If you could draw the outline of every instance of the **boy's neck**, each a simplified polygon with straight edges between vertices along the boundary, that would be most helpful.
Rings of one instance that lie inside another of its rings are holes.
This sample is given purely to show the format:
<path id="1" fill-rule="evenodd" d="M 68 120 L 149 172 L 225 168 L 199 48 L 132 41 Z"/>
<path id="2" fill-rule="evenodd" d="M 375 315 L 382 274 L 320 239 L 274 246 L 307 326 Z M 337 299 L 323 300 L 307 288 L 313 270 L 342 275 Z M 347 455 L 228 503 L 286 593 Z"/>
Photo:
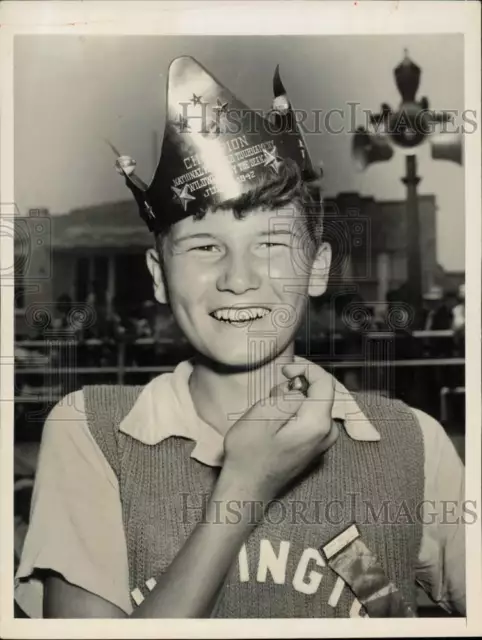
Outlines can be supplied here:
<path id="1" fill-rule="evenodd" d="M 196 359 L 193 364 L 193 370 L 189 380 L 189 389 L 196 412 L 202 420 L 210 425 L 222 435 L 226 434 L 231 427 L 249 408 L 262 399 L 268 397 L 272 389 L 286 380 L 280 368 L 284 365 L 294 361 L 294 345 L 290 345 L 285 351 L 274 359 L 259 367 L 248 370 L 230 370 L 226 368 L 216 367 L 200 358 Z"/>

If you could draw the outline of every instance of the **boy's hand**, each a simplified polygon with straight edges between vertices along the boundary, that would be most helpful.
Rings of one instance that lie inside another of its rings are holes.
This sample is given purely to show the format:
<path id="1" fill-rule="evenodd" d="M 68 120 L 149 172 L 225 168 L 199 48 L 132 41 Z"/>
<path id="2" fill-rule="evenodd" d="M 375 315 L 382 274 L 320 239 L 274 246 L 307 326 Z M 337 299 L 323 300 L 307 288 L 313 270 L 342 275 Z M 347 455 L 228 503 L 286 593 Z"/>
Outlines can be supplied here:
<path id="1" fill-rule="evenodd" d="M 307 378 L 309 385 L 306 398 L 300 391 L 288 391 L 288 381 L 276 387 L 270 395 L 277 400 L 272 403 L 267 399 L 256 404 L 229 430 L 224 440 L 225 458 L 223 474 L 228 474 L 231 481 L 255 499 L 270 500 L 277 496 L 286 484 L 301 473 L 314 459 L 333 445 L 339 434 L 337 426 L 333 423 L 331 415 L 334 398 L 334 378 L 318 366 L 293 364 L 283 367 L 283 373 L 289 379 L 302 374 Z"/>

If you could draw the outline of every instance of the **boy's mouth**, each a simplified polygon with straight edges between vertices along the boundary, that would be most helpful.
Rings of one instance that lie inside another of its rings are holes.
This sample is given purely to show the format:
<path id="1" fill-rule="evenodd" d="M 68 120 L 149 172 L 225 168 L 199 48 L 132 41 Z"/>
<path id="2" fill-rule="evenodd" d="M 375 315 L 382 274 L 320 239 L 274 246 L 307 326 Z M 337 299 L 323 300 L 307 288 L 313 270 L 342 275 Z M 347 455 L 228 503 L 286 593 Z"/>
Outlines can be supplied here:
<path id="1" fill-rule="evenodd" d="M 271 309 L 265 307 L 255 306 L 250 307 L 227 307 L 218 309 L 209 314 L 216 320 L 235 326 L 244 326 L 255 321 L 263 318 L 271 313 Z"/>

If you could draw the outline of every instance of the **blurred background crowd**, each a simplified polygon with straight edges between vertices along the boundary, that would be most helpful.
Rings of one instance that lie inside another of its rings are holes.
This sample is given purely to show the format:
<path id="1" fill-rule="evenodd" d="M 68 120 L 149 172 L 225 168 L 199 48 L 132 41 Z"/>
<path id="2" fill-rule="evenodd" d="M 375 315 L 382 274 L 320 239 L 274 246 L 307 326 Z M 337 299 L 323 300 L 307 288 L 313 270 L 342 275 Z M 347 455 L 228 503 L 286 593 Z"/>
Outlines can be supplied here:
<path id="1" fill-rule="evenodd" d="M 94 282 L 84 303 L 95 310 L 96 321 L 95 325 L 84 330 L 82 326 L 75 327 L 69 320 L 74 304 L 69 295 L 65 293 L 59 296 L 56 306 L 56 314 L 53 320 L 53 329 L 73 336 L 79 340 L 98 339 L 107 340 L 151 338 L 157 341 L 175 330 L 174 321 L 170 313 L 150 299 L 144 300 L 134 306 L 120 300 L 113 299 L 113 304 L 109 307 L 105 300 L 105 294 Z M 384 315 L 377 315 L 374 307 L 364 301 L 360 294 L 348 294 L 341 297 L 333 306 L 330 299 L 322 298 L 316 307 L 316 319 L 310 336 L 315 339 L 336 331 L 346 332 L 350 330 L 343 321 L 343 305 L 357 303 L 365 315 L 363 327 L 364 331 L 384 331 L 393 329 L 390 323 L 391 303 L 397 304 L 403 297 L 403 289 L 387 293 L 386 308 Z M 417 324 L 411 324 L 411 330 L 417 329 L 427 331 L 453 330 L 457 332 L 463 332 L 465 327 L 465 284 L 461 284 L 457 290 L 444 290 L 439 286 L 432 287 L 423 297 L 423 306 L 414 313 L 419 320 Z M 38 333 L 41 340 L 44 336 L 43 332 Z M 328 315 L 329 310 L 334 310 L 334 314 Z"/>

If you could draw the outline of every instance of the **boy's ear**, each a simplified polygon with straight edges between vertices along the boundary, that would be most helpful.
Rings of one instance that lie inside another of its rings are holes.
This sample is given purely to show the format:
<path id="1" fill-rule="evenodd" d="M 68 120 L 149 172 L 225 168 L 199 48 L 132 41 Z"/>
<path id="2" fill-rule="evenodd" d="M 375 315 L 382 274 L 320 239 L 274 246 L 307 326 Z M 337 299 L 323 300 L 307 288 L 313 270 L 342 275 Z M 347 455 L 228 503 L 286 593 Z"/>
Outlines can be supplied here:
<path id="1" fill-rule="evenodd" d="M 325 242 L 320 245 L 317 251 L 311 268 L 308 287 L 308 294 L 313 297 L 317 297 L 323 295 L 327 288 L 332 255 L 331 246 Z"/>
<path id="2" fill-rule="evenodd" d="M 157 301 L 162 304 L 167 304 L 167 293 L 162 269 L 161 258 L 158 252 L 155 248 L 149 248 L 146 253 L 146 260 L 147 266 L 151 274 L 153 281 L 153 285 L 154 295 Z"/>

